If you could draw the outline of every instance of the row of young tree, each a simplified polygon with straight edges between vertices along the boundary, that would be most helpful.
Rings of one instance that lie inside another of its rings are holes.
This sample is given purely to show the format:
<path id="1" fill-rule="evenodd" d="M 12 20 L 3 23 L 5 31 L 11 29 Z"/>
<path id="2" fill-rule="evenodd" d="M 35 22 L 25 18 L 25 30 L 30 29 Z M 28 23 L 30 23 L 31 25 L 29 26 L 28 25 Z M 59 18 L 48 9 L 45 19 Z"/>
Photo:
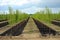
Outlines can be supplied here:
<path id="1" fill-rule="evenodd" d="M 18 22 L 27 18 L 28 18 L 28 14 L 25 13 L 18 10 L 13 10 L 10 6 L 8 12 L 6 12 L 0 13 L 0 20 L 8 20 L 10 25 Z"/>
<path id="2" fill-rule="evenodd" d="M 47 7 L 46 6 L 45 10 L 37 12 L 32 15 L 33 18 L 44 21 L 44 22 L 49 23 L 53 20 L 60 20 L 60 11 L 56 13 L 53 13 L 52 10 Z"/>

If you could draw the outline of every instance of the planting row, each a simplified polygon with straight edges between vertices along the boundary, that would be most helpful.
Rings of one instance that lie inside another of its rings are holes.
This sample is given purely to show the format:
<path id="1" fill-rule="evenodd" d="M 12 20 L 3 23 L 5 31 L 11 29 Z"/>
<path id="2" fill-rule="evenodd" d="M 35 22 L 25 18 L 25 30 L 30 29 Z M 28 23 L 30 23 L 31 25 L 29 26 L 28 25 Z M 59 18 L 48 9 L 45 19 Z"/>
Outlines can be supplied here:
<path id="1" fill-rule="evenodd" d="M 9 24 L 8 21 L 4 21 L 0 22 L 0 28 L 1 28 Z"/>
<path id="2" fill-rule="evenodd" d="M 2 33 L 0 34 L 0 36 L 17 36 L 20 35 L 24 29 L 24 28 L 29 18 L 25 20 L 22 21 L 22 22 L 19 22 L 13 25 L 11 28 L 8 29 L 7 30 L 6 29 L 4 29 L 4 32 L 2 31 Z M 8 27 L 7 28 L 8 28 Z M 5 31 L 6 30 L 6 31 Z"/>
<path id="3" fill-rule="evenodd" d="M 50 25 L 50 26 L 41 21 L 38 20 L 34 18 L 33 19 L 38 28 L 40 33 L 42 36 L 51 35 L 51 34 L 55 36 L 56 35 L 58 34 L 59 36 L 60 32 L 59 34 L 60 30 L 59 32 L 60 27 L 59 29 L 56 29 L 55 25 L 54 27 Z M 22 34 L 23 30 L 24 30 L 25 26 L 26 25 L 28 20 L 30 19 L 28 17 L 28 19 L 18 23 L 12 26 L 12 27 L 5 31 L 0 34 L 0 36 L 17 36 L 21 34 Z M 8 27 L 7 26 L 7 28 L 8 28 Z M 5 30 L 5 29 L 4 28 L 4 30 Z"/>
<path id="4" fill-rule="evenodd" d="M 18 22 L 27 18 L 28 18 L 29 15 L 25 13 L 18 10 L 13 10 L 10 6 L 8 12 L 0 12 L 0 22 L 3 21 L 7 20 L 9 23 L 9 25 L 12 25 Z"/>
<path id="5" fill-rule="evenodd" d="M 31 16 L 37 19 L 41 20 L 47 23 L 51 23 L 52 20 L 60 20 L 60 12 L 54 13 L 48 8 L 47 8 L 43 11 L 41 11 L 37 12 Z"/>
<path id="6" fill-rule="evenodd" d="M 55 27 L 52 25 L 49 26 L 49 25 L 41 21 L 37 20 L 33 18 L 33 19 L 37 26 L 42 36 L 52 35 L 51 34 L 54 36 L 56 35 L 60 35 L 60 29 L 59 31 L 60 28 L 56 26 Z M 57 30 L 57 28 L 58 28 L 58 29 Z"/>
<path id="7" fill-rule="evenodd" d="M 52 20 L 52 22 L 51 20 L 52 24 L 54 24 L 58 26 L 60 26 L 60 19 L 59 21 L 57 20 Z"/>
<path id="8" fill-rule="evenodd" d="M 48 8 L 47 7 L 44 11 L 40 11 L 35 13 L 36 14 L 32 14 L 32 17 L 38 20 L 44 21 L 45 23 L 50 24 L 52 23 L 53 24 L 60 26 L 60 12 L 56 13 L 54 13 Z"/>

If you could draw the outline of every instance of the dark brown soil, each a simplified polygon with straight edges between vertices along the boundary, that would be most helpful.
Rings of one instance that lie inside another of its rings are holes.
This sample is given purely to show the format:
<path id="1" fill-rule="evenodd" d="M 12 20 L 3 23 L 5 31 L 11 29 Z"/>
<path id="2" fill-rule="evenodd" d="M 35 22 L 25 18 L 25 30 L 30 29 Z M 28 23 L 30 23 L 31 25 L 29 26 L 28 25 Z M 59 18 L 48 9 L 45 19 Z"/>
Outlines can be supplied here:
<path id="1" fill-rule="evenodd" d="M 54 20 L 50 22 L 55 25 L 60 26 L 60 21 Z"/>
<path id="2" fill-rule="evenodd" d="M 2 34 L 0 36 L 17 36 L 21 34 L 22 34 L 22 32 L 24 29 L 25 25 L 26 25 L 29 18 L 28 19 L 21 22 L 13 26 L 13 27 Z"/>
<path id="3" fill-rule="evenodd" d="M 55 19 L 53 20 L 60 21 L 60 19 Z"/>
<path id="4" fill-rule="evenodd" d="M 3 20 L 0 20 L 0 22 L 5 21 L 7 21 L 7 19 Z"/>
<path id="5" fill-rule="evenodd" d="M 0 22 L 0 28 L 5 26 L 9 24 L 8 21 L 4 21 Z"/>
<path id="6" fill-rule="evenodd" d="M 56 31 L 50 28 L 46 25 L 35 19 L 33 19 L 35 22 L 42 36 L 48 36 L 45 34 L 51 35 L 51 34 L 55 36 L 56 35 Z"/>

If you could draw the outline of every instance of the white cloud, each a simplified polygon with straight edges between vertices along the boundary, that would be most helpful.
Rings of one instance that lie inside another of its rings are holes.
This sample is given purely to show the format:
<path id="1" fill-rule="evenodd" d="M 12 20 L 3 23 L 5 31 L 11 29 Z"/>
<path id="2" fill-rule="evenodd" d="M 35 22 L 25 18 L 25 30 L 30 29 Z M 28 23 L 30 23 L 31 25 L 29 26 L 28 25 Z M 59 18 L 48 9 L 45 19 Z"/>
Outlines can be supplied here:
<path id="1" fill-rule="evenodd" d="M 2 0 L 0 3 L 1 6 L 6 5 L 22 5 L 26 3 L 28 2 L 24 0 L 22 0 L 18 1 L 20 0 Z"/>
<path id="2" fill-rule="evenodd" d="M 33 6 L 32 7 L 21 10 L 24 12 L 29 13 L 31 14 L 41 10 L 44 10 L 44 8 L 41 8 Z"/>
<path id="3" fill-rule="evenodd" d="M 41 1 L 39 0 L 0 0 L 0 6 L 7 5 L 19 5 L 19 6 L 30 3 L 37 3 Z"/>
<path id="4" fill-rule="evenodd" d="M 13 5 L 18 6 L 20 6 L 25 7 L 21 5 L 29 4 L 27 5 L 31 4 L 35 4 L 40 5 L 40 2 L 42 6 L 43 5 L 47 4 L 51 5 L 57 3 L 59 3 L 60 1 L 60 0 L 0 0 L 0 6 L 8 5 L 9 6 L 15 6 Z M 36 6 L 30 6 L 32 7 L 22 9 L 22 11 L 29 13 L 33 13 L 37 11 L 44 10 L 46 8 L 40 8 Z M 57 12 L 59 9 L 60 11 L 60 8 L 52 8 L 51 7 L 52 11 Z M 46 4 L 44 4 L 44 3 L 45 3 Z M 49 4 L 49 3 L 50 3 L 51 4 Z"/>
<path id="5" fill-rule="evenodd" d="M 46 3 L 53 3 L 53 4 L 55 3 L 59 3 L 60 1 L 60 0 L 0 0 L 0 6 L 7 5 L 17 5 L 21 6 L 22 5 L 31 3 L 34 4 L 43 3 L 41 4 Z"/>
<path id="6" fill-rule="evenodd" d="M 42 0 L 30 0 L 31 3 L 33 3 L 37 4 L 42 2 Z"/>
<path id="7" fill-rule="evenodd" d="M 49 8 L 51 9 L 53 13 L 58 13 L 60 10 L 60 8 Z"/>
<path id="8" fill-rule="evenodd" d="M 45 8 L 41 8 L 33 6 L 34 7 L 32 7 L 25 9 L 21 10 L 21 11 L 31 14 L 36 12 L 45 10 Z M 55 13 L 56 13 L 60 11 L 60 8 L 50 8 L 54 14 Z"/>

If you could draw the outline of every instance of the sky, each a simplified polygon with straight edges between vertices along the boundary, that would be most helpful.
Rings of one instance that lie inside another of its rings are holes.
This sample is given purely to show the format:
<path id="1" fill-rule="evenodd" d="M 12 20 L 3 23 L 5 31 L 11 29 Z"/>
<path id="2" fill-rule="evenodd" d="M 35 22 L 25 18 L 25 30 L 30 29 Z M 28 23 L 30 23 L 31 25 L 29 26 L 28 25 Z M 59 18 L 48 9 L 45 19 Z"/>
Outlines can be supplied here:
<path id="1" fill-rule="evenodd" d="M 0 0 L 0 11 L 8 11 L 8 7 L 10 6 L 11 7 L 15 10 L 17 9 L 27 13 L 34 13 L 41 10 L 44 10 L 47 5 L 48 8 L 52 8 L 50 9 L 54 12 L 56 12 L 60 11 L 60 0 Z"/>

